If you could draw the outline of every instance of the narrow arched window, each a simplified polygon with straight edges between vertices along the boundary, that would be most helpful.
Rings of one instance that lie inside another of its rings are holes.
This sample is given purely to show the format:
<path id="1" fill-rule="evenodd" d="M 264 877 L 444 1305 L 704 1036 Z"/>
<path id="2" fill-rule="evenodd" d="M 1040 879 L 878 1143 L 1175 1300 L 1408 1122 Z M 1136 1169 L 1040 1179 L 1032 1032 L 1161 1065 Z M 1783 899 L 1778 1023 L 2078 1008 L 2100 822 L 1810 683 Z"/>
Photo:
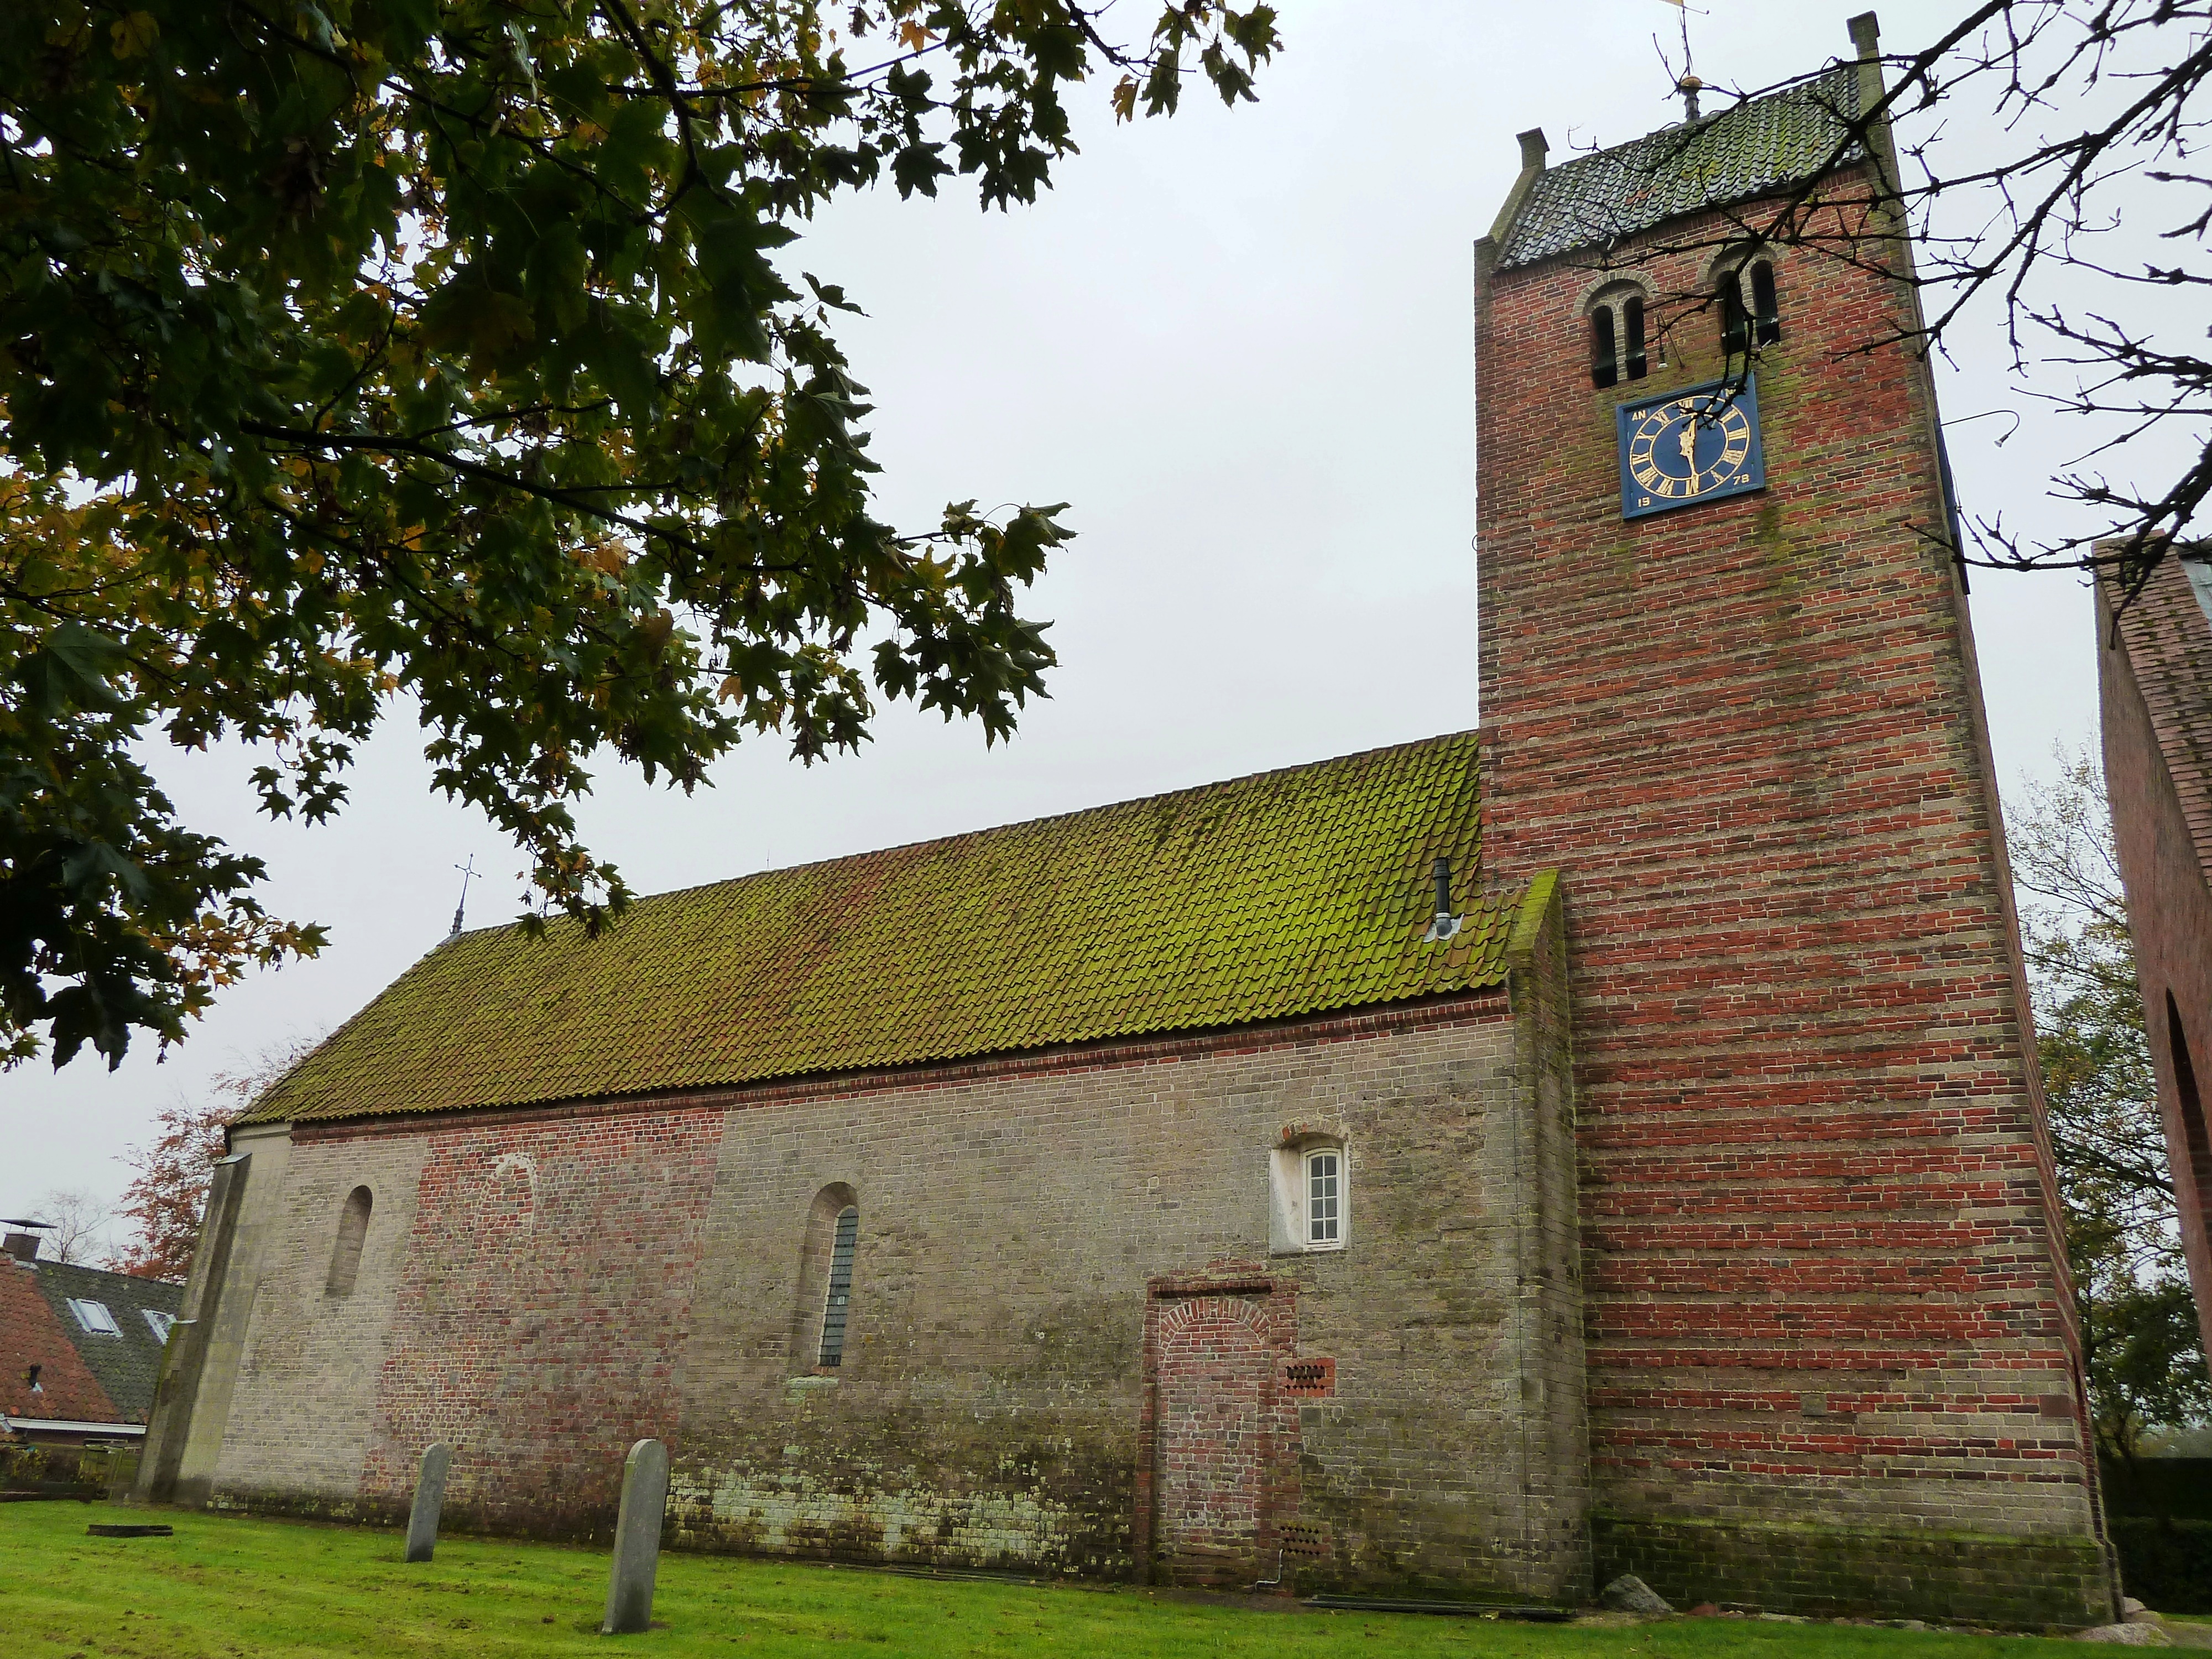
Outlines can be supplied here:
<path id="1" fill-rule="evenodd" d="M 357 1187 L 348 1195 L 342 1210 L 326 1282 L 326 1294 L 334 1297 L 349 1296 L 354 1291 L 373 1204 L 373 1194 L 366 1185 Z"/>
<path id="2" fill-rule="evenodd" d="M 1595 387 L 1604 388 L 1614 386 L 1620 378 L 1615 325 L 1611 307 L 1599 304 L 1591 313 L 1592 380 Z"/>
<path id="3" fill-rule="evenodd" d="M 1761 346 L 1776 343 L 1780 337 L 1777 289 L 1773 267 L 1767 260 L 1759 260 L 1750 266 L 1751 295 L 1754 343 Z"/>
<path id="4" fill-rule="evenodd" d="M 1644 379 L 1648 372 L 1644 302 L 1641 297 L 1629 297 L 1623 305 L 1626 330 L 1626 378 L 1632 380 Z"/>
<path id="5" fill-rule="evenodd" d="M 826 1298 L 823 1316 L 818 1364 L 825 1368 L 840 1367 L 846 1339 L 859 1217 L 857 1207 L 848 1206 L 837 1214 L 831 1253 Z"/>
<path id="6" fill-rule="evenodd" d="M 2196 1235 L 2197 1242 L 2212 1243 L 2212 1139 L 2178 1003 L 2170 990 L 2166 994 L 2169 1048 L 2184 1136 L 2184 1149 L 2191 1165 L 2197 1200 L 2196 1215 L 2182 1214 L 2183 1229 Z"/>
<path id="7" fill-rule="evenodd" d="M 1732 267 L 1719 275 L 1717 288 L 1723 351 L 1729 355 L 1744 354 L 1750 349 L 1749 321 L 1742 301 L 1740 270 Z"/>

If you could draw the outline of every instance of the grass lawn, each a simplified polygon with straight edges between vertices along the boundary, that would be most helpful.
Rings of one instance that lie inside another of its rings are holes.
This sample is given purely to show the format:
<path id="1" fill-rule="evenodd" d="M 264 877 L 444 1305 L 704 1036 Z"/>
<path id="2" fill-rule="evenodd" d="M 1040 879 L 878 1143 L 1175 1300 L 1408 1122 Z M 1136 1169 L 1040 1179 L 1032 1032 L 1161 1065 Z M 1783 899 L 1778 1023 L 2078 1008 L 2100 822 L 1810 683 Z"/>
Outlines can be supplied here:
<path id="1" fill-rule="evenodd" d="M 654 1616 L 668 1628 L 615 1639 L 598 1636 L 609 1558 L 589 1549 L 467 1539 L 441 1540 L 433 1565 L 405 1565 L 397 1532 L 56 1503 L 0 1504 L 0 1654 L 9 1659 L 219 1659 L 219 1656 L 344 1655 L 346 1659 L 533 1655 L 759 1656 L 890 1653 L 921 1656 L 1110 1655 L 1115 1659 L 1295 1659 L 1303 1655 L 1528 1656 L 1541 1659 L 1865 1659 L 1903 1654 L 1946 1659 L 2058 1654 L 2039 1640 L 1686 1618 L 1638 1626 L 1545 1626 L 1419 1615 L 1260 1611 L 1158 1599 L 1141 1589 L 927 1580 L 851 1569 L 668 1553 L 662 1556 Z M 173 1539 L 90 1538 L 88 1522 L 169 1521 Z"/>

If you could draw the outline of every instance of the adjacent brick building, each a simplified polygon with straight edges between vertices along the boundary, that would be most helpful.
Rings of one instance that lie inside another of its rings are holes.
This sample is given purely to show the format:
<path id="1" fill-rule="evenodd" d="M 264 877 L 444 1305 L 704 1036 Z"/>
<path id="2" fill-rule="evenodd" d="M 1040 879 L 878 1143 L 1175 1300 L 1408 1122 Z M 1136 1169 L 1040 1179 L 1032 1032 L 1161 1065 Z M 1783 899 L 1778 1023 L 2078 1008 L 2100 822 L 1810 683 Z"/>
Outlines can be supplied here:
<path id="1" fill-rule="evenodd" d="M 1950 513 L 1925 370 L 1882 341 L 1911 313 L 1903 246 L 1880 202 L 1871 17 L 1853 61 L 1787 91 L 1548 169 L 1541 136 L 1477 262 L 1482 732 L 645 901 L 605 939 L 463 934 L 413 968 L 240 1122 L 218 1180 L 146 1462 L 152 1496 L 329 1514 L 396 1513 L 422 1443 L 456 1443 L 448 1511 L 475 1523 L 581 1535 L 607 1527 L 623 1448 L 649 1433 L 673 1449 L 672 1535 L 696 1547 L 1358 1591 L 1575 1600 L 1626 1568 L 1679 1599 L 2078 1624 L 2109 1616 L 2112 1593 L 2002 836 L 1962 592 L 1932 538 Z M 1791 197 L 1844 259 L 1757 244 L 1759 216 Z"/>
<path id="2" fill-rule="evenodd" d="M 2109 574 L 2098 584 L 2103 755 L 2118 857 L 2187 1263 L 2206 1350 L 2212 1355 L 2212 1137 L 2200 1080 L 2212 1049 L 2212 548 L 2178 548 L 2159 565 L 2141 591 L 2125 599 Z"/>
<path id="3" fill-rule="evenodd" d="M 40 1260 L 40 1241 L 33 1232 L 9 1232 L 0 1263 L 0 1438 L 42 1443 L 131 1443 L 143 1433 L 151 1406 L 163 1348 L 181 1301 L 182 1289 L 176 1285 L 76 1264 Z"/>

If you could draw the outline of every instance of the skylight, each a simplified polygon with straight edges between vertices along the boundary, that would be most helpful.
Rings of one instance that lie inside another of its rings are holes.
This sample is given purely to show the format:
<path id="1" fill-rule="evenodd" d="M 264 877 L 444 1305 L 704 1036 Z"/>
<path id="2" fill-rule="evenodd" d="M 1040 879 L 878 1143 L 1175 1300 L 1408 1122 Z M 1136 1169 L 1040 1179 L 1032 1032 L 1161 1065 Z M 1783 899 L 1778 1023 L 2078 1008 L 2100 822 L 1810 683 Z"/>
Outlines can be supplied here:
<path id="1" fill-rule="evenodd" d="M 104 1303 L 88 1298 L 69 1298 L 69 1306 L 83 1329 L 90 1334 L 120 1336 L 120 1329 L 112 1312 Z"/>

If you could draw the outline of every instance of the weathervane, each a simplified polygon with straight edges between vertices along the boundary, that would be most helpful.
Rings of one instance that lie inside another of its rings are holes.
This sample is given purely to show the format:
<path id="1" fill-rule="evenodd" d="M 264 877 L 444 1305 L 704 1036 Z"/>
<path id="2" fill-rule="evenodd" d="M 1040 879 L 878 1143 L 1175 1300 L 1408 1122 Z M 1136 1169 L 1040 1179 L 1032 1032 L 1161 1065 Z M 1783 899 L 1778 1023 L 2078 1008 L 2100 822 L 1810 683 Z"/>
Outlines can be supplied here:
<path id="1" fill-rule="evenodd" d="M 460 896 L 453 917 L 449 938 L 458 936 L 463 928 L 466 895 L 469 881 L 474 876 L 472 853 L 465 864 L 452 866 L 463 874 Z"/>
<path id="2" fill-rule="evenodd" d="M 1686 119 L 1694 123 L 1700 116 L 1698 95 L 1705 84 L 1694 71 L 1686 20 L 1692 10 L 1685 0 L 1662 0 L 1662 3 L 1673 5 L 1680 15 L 1681 46 L 1684 57 L 1684 70 L 1676 81 L 1674 90 L 1683 97 Z M 1655 33 L 1654 41 L 1663 65 L 1668 65 L 1664 48 L 1657 48 L 1657 39 Z"/>

